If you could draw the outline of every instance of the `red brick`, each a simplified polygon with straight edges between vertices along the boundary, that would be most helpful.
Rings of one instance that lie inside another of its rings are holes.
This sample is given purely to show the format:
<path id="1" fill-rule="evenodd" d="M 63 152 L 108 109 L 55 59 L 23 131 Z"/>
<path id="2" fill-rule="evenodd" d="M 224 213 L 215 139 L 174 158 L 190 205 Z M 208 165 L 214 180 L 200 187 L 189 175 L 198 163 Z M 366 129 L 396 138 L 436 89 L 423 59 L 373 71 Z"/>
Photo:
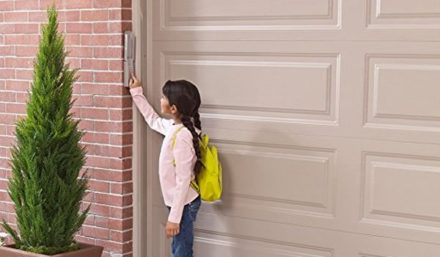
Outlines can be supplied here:
<path id="1" fill-rule="evenodd" d="M 89 71 L 83 71 L 79 70 L 81 71 L 77 72 L 78 80 L 78 82 L 92 82 L 93 78 L 93 73 Z"/>
<path id="2" fill-rule="evenodd" d="M 27 15 L 29 15 L 29 20 L 30 22 L 34 21 L 41 22 L 47 22 L 47 16 L 46 12 L 40 11 L 42 12 L 31 12 Z"/>
<path id="3" fill-rule="evenodd" d="M 92 1 L 90 0 L 76 1 L 56 0 L 55 2 L 58 9 L 74 9 L 91 8 L 92 6 Z M 41 0 L 40 8 L 42 9 L 46 9 L 49 6 L 54 2 L 54 0 Z"/>
<path id="4" fill-rule="evenodd" d="M 97 155 L 109 157 L 121 157 L 122 153 L 122 149 L 121 147 L 117 147 L 104 145 L 99 145 L 93 144 L 95 145 L 89 145 L 89 153 L 93 155 Z"/>
<path id="5" fill-rule="evenodd" d="M 14 33 L 15 29 L 15 27 L 13 25 L 9 24 L 0 24 L 0 33 L 5 34 L 9 34 Z"/>
<path id="6" fill-rule="evenodd" d="M 104 22 L 102 23 L 93 23 L 93 33 L 108 33 L 109 31 L 109 27 L 108 22 Z"/>
<path id="7" fill-rule="evenodd" d="M 93 180 L 89 180 L 88 183 L 90 191 L 91 190 L 101 192 L 109 192 L 110 184 L 107 182 Z"/>
<path id="8" fill-rule="evenodd" d="M 108 70 L 108 62 L 107 60 L 91 59 L 82 59 L 81 62 L 81 67 L 82 69 L 95 70 Z"/>
<path id="9" fill-rule="evenodd" d="M 117 145 L 129 145 L 133 144 L 133 135 L 131 134 L 117 135 L 111 134 L 110 137 L 110 144 Z"/>
<path id="10" fill-rule="evenodd" d="M 81 93 L 84 94 L 103 95 L 107 95 L 108 93 L 108 87 L 107 85 L 93 84 L 87 84 L 85 83 L 81 85 Z"/>
<path id="11" fill-rule="evenodd" d="M 5 57 L 6 66 L 14 68 L 14 67 L 23 68 L 28 68 L 33 66 L 33 58 L 23 58 L 11 57 L 7 57 L 6 59 Z"/>
<path id="12" fill-rule="evenodd" d="M 75 97 L 73 98 L 77 99 L 74 104 L 76 106 L 92 106 L 93 102 L 93 100 L 92 96 L 85 96 L 83 95 L 79 97 Z"/>
<path id="13" fill-rule="evenodd" d="M 124 181 L 128 181 L 132 180 L 132 171 L 111 171 L 103 169 L 95 168 L 92 171 L 91 177 L 96 179 L 112 181 L 116 181 L 120 182 Z"/>
<path id="14" fill-rule="evenodd" d="M 97 133 L 87 132 L 82 138 L 84 142 L 95 143 L 100 143 L 105 144 L 109 143 L 109 134 L 107 133 Z"/>
<path id="15" fill-rule="evenodd" d="M 133 113 L 132 109 L 128 109 L 124 110 L 109 110 L 109 119 L 112 120 L 120 121 L 123 120 L 132 120 L 132 113 Z"/>
<path id="16" fill-rule="evenodd" d="M 95 131 L 102 132 L 121 132 L 122 130 L 122 123 L 120 122 L 114 122 L 100 121 L 96 121 L 95 124 Z"/>
<path id="17" fill-rule="evenodd" d="M 83 197 L 83 201 L 86 202 L 90 202 L 95 201 L 95 192 L 91 191 L 87 191 L 85 196 Z"/>
<path id="18" fill-rule="evenodd" d="M 38 9 L 38 1 L 34 0 L 15 0 L 15 10 L 34 10 Z"/>
<path id="19" fill-rule="evenodd" d="M 132 11 L 130 10 L 122 10 L 116 9 L 118 10 L 110 10 L 109 13 L 109 20 L 122 20 L 131 21 L 132 19 Z"/>
<path id="20" fill-rule="evenodd" d="M 15 24 L 15 33 L 20 34 L 28 33 L 29 34 L 38 34 L 39 32 L 39 25 L 37 24 Z"/>
<path id="21" fill-rule="evenodd" d="M 110 207 L 108 206 L 97 204 L 92 204 L 89 213 L 103 216 L 107 216 L 106 217 L 110 215 Z"/>
<path id="22" fill-rule="evenodd" d="M 123 206 L 123 203 L 128 201 L 124 199 L 124 196 L 116 195 L 112 195 L 100 193 L 97 193 L 95 194 L 96 198 L 96 203 L 104 204 L 112 206 Z"/>
<path id="23" fill-rule="evenodd" d="M 0 201 L 7 201 L 7 200 L 9 201 L 10 199 L 7 193 L 8 192 L 0 191 Z"/>
<path id="24" fill-rule="evenodd" d="M 131 207 L 122 208 L 116 207 L 111 207 L 110 210 L 110 217 L 117 218 L 121 218 L 121 219 L 125 218 L 129 218 L 133 217 L 133 208 Z"/>
<path id="25" fill-rule="evenodd" d="M 124 220 L 118 219 L 109 219 L 109 222 L 108 227 L 112 230 L 126 230 L 132 228 L 133 228 L 133 219 L 131 218 L 127 218 L 129 219 L 122 219 Z"/>
<path id="26" fill-rule="evenodd" d="M 28 13 L 26 12 L 11 12 L 9 13 L 4 13 L 4 21 L 7 22 L 28 21 Z"/>
<path id="27" fill-rule="evenodd" d="M 37 45 L 39 41 L 39 36 L 37 35 L 5 35 L 5 44 L 9 45 L 13 44 L 14 45 Z"/>
<path id="28" fill-rule="evenodd" d="M 106 109 L 86 108 L 81 108 L 81 118 L 99 119 L 102 120 L 108 120 L 108 115 L 109 117 L 108 110 Z"/>
<path id="29" fill-rule="evenodd" d="M 109 239 L 109 229 L 104 228 L 92 227 L 84 225 L 83 225 L 81 229 L 81 234 L 87 236 L 95 238 L 105 239 Z"/>
<path id="30" fill-rule="evenodd" d="M 92 33 L 92 24 L 90 23 L 66 23 L 66 32 L 69 33 Z"/>
<path id="31" fill-rule="evenodd" d="M 120 83 L 116 83 L 116 85 L 109 85 L 109 95 L 118 96 L 130 96 L 129 89 L 125 87 L 121 86 L 123 85 L 122 80 Z"/>
<path id="32" fill-rule="evenodd" d="M 109 39 L 107 35 L 96 34 L 94 35 L 82 35 L 81 38 L 81 44 L 84 45 L 108 45 L 109 43 Z"/>
<path id="33" fill-rule="evenodd" d="M 26 114 L 26 105 L 24 104 L 18 104 L 10 103 L 6 105 L 6 112 L 11 113 L 15 113 Z"/>
<path id="34" fill-rule="evenodd" d="M 121 35 L 109 35 L 108 38 L 108 44 L 111 45 L 123 45 L 123 36 Z"/>
<path id="35" fill-rule="evenodd" d="M 15 52 L 16 56 L 20 57 L 21 56 L 36 56 L 36 55 L 38 52 L 38 47 L 36 46 L 16 46 L 16 50 Z M 1 46 L 0 48 L 1 50 Z"/>
<path id="36" fill-rule="evenodd" d="M 93 48 L 89 47 L 75 47 L 69 46 L 71 47 L 66 47 L 68 52 L 70 52 L 69 56 L 74 57 L 93 57 Z"/>
<path id="37" fill-rule="evenodd" d="M 108 132 L 132 132 L 132 123 L 131 121 L 119 122 L 96 121 L 95 121 L 95 131 Z"/>
<path id="38" fill-rule="evenodd" d="M 15 71 L 15 75 L 16 79 L 31 80 L 33 77 L 33 72 L 32 67 L 28 67 L 31 69 L 16 69 Z"/>
<path id="39" fill-rule="evenodd" d="M 80 35 L 78 34 L 69 34 L 65 35 L 65 45 L 67 46 L 76 45 L 80 45 Z"/>
<path id="40" fill-rule="evenodd" d="M 4 146 L 8 147 L 12 145 L 13 144 L 15 144 L 15 138 L 10 136 L 6 136 L 0 135 L 0 146 Z"/>
<path id="41" fill-rule="evenodd" d="M 133 185 L 130 181 L 129 183 L 111 183 L 110 187 L 111 189 L 110 193 L 111 192 L 113 194 L 122 194 L 133 193 Z"/>
<path id="42" fill-rule="evenodd" d="M 16 118 L 14 114 L 4 114 L 0 115 L 0 123 L 9 124 L 13 124 L 15 122 Z"/>
<path id="43" fill-rule="evenodd" d="M 95 216 L 94 223 L 95 221 L 94 225 L 98 227 L 102 227 L 112 229 L 109 226 L 109 218 L 107 217 Z"/>
<path id="44" fill-rule="evenodd" d="M 6 83 L 6 89 L 8 90 L 21 91 L 25 91 L 28 89 L 30 89 L 30 82 L 28 81 L 21 81 L 7 80 Z M 17 99 L 17 101 L 23 102 L 23 98 L 19 98 L 21 99 Z M 1 71 L 0 74 L 2 73 Z M 27 96 L 27 93 L 26 94 Z"/>
<path id="45" fill-rule="evenodd" d="M 14 9 L 14 2 L 12 1 L 1 1 L 0 4 L 0 10 L 3 11 L 10 11 Z"/>
<path id="46" fill-rule="evenodd" d="M 123 98 L 119 97 L 113 97 L 96 95 L 93 97 L 94 101 L 93 102 L 94 106 L 99 107 L 110 107 L 114 108 L 129 107 L 127 106 L 123 106 Z"/>
<path id="47" fill-rule="evenodd" d="M 79 21 L 80 19 L 80 11 L 74 10 L 76 11 L 60 11 L 59 14 L 59 21 L 62 22 L 66 22 Z"/>
<path id="48" fill-rule="evenodd" d="M 90 225 L 94 225 L 94 215 L 88 215 L 83 224 Z"/>
<path id="49" fill-rule="evenodd" d="M 100 168 L 104 168 L 105 169 L 110 168 L 110 165 L 109 158 L 97 156 L 88 156 L 87 158 L 86 165 L 89 166 Z"/>
<path id="50" fill-rule="evenodd" d="M 0 46 L 0 55 L 4 56 L 11 55 L 14 53 L 14 48 L 11 46 Z"/>
<path id="51" fill-rule="evenodd" d="M 120 242 L 124 242 L 128 241 L 132 239 L 132 231 L 130 230 L 128 231 L 110 231 L 110 240 Z"/>
<path id="52" fill-rule="evenodd" d="M 128 30 L 132 30 L 132 26 L 131 22 L 112 22 L 114 23 L 109 23 L 109 31 L 110 33 L 123 32 Z"/>
<path id="53" fill-rule="evenodd" d="M 121 5 L 121 7 L 126 8 L 131 8 L 132 6 L 132 1 L 130 0 L 122 0 Z"/>
<path id="54" fill-rule="evenodd" d="M 0 69 L 0 79 L 11 79 L 15 77 L 15 70 L 13 69 Z"/>
<path id="55" fill-rule="evenodd" d="M 85 10 L 81 11 L 81 20 L 84 21 L 107 21 L 109 16 L 109 11 L 107 10 L 94 10 L 92 11 Z"/>
<path id="56" fill-rule="evenodd" d="M 111 159 L 110 162 L 110 168 L 113 169 L 119 169 L 123 170 L 132 168 L 132 162 L 131 158 L 127 159 Z"/>
<path id="57" fill-rule="evenodd" d="M 121 3 L 120 1 L 108 0 L 94 0 L 93 3 L 93 7 L 96 8 L 104 8 L 117 7 L 121 7 Z"/>
<path id="58" fill-rule="evenodd" d="M 89 131 L 93 130 L 94 125 L 93 121 L 84 120 L 81 120 L 80 124 L 79 122 L 79 129 Z"/>
<path id="59" fill-rule="evenodd" d="M 0 95 L 0 101 L 5 102 L 15 102 L 16 100 L 16 93 L 12 92 L 1 92 Z"/>
<path id="60" fill-rule="evenodd" d="M 94 50 L 94 57 L 97 58 L 122 58 L 123 56 L 123 48 L 121 47 L 95 47 Z"/>

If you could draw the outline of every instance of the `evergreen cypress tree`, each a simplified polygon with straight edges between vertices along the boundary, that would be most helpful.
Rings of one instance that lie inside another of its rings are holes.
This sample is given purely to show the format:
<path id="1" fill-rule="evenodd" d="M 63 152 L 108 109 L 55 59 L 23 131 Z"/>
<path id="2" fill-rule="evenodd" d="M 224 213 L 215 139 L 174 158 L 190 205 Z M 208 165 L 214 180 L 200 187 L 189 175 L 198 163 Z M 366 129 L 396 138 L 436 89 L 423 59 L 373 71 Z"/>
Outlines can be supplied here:
<path id="1" fill-rule="evenodd" d="M 57 12 L 54 5 L 47 10 L 48 24 L 43 26 L 37 57 L 34 63 L 34 75 L 29 99 L 26 106 L 27 116 L 16 121 L 16 132 L 17 144 L 11 148 L 11 160 L 12 176 L 9 181 L 8 192 L 15 205 L 18 233 L 11 228 L 4 220 L 2 225 L 15 241 L 16 248 L 27 251 L 51 255 L 72 250 L 79 249 L 73 237 L 82 225 L 90 208 L 90 204 L 84 211 L 80 212 L 80 204 L 88 188 L 88 176 L 84 173 L 79 177 L 81 168 L 85 163 L 86 149 L 78 144 L 84 133 L 78 130 L 79 120 L 73 120 L 73 115 L 69 111 L 76 99 L 72 101 L 72 85 L 77 79 L 76 75 L 77 69 L 70 69 L 68 64 L 64 64 L 65 58 L 68 54 L 64 49 L 64 36 L 58 33 Z"/>

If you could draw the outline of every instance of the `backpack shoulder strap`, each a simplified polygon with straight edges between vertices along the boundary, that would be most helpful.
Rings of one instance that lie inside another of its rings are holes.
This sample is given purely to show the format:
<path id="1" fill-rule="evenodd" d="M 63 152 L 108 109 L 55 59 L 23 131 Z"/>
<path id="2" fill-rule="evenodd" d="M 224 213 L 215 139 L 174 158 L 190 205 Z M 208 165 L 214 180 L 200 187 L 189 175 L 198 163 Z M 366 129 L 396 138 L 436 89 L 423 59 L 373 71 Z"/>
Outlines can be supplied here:
<path id="1" fill-rule="evenodd" d="M 191 181 L 190 186 L 193 187 L 194 190 L 200 194 L 200 190 L 198 185 L 195 179 L 194 179 L 192 180 Z M 181 127 L 175 131 L 172 140 L 172 149 L 174 149 L 177 133 L 182 129 L 185 127 L 183 126 Z M 174 158 L 172 162 L 173 166 L 176 166 L 176 163 Z"/>
<path id="2" fill-rule="evenodd" d="M 172 148 L 174 148 L 177 134 L 180 130 L 184 128 L 184 126 L 181 126 L 180 128 L 175 131 L 172 139 Z"/>

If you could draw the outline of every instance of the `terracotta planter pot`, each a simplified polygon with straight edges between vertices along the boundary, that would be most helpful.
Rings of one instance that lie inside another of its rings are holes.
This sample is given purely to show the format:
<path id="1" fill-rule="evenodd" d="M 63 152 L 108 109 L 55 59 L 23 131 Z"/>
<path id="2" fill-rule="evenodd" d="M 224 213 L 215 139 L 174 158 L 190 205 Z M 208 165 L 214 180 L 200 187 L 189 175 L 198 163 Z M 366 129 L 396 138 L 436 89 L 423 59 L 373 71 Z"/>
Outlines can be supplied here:
<path id="1" fill-rule="evenodd" d="M 87 244 L 79 243 L 80 249 L 78 250 L 54 255 L 50 255 L 38 254 L 24 251 L 14 248 L 14 245 L 9 245 L 0 247 L 0 256 L 3 257 L 60 257 L 101 257 L 102 252 L 104 247 L 92 245 Z"/>

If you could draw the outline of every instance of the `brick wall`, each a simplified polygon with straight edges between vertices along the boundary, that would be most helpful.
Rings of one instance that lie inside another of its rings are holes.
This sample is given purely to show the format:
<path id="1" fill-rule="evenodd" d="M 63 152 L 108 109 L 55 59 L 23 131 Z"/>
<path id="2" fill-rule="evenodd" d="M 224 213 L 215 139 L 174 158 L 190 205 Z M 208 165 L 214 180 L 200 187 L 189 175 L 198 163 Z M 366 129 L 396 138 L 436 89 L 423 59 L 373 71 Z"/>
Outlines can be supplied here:
<path id="1" fill-rule="evenodd" d="M 82 119 L 81 128 L 87 132 L 81 143 L 87 146 L 88 151 L 86 167 L 91 177 L 89 193 L 85 200 L 92 203 L 91 212 L 77 237 L 79 241 L 105 246 L 104 256 L 131 256 L 132 250 L 132 166 L 132 104 L 130 95 L 122 85 L 123 30 L 131 30 L 131 0 L 56 0 L 56 5 L 59 11 L 60 30 L 65 32 L 66 38 L 65 44 L 70 53 L 68 60 L 73 68 L 80 68 L 80 79 L 74 86 L 74 96 L 77 100 L 72 111 Z M 46 23 L 46 8 L 53 0 L 0 0 L 0 218 L 14 223 L 13 205 L 7 194 L 7 178 L 11 175 L 9 163 L 11 145 L 15 143 L 14 132 L 14 122 L 21 115 L 25 115 L 25 103 L 28 97 L 26 90 L 30 88 L 33 72 L 33 61 L 35 57 L 42 23 Z"/>

